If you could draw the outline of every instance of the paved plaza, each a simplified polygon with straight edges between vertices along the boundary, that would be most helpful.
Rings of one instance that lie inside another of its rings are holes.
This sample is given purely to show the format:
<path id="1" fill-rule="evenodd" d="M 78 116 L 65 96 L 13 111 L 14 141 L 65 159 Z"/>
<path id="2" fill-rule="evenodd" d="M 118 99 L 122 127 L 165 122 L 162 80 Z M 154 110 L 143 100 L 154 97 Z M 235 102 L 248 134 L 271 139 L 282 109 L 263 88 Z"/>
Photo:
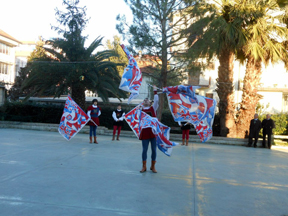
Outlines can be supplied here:
<path id="1" fill-rule="evenodd" d="M 242 146 L 189 143 L 189 146 L 177 146 L 173 148 L 172 156 L 168 157 L 158 150 L 156 169 L 159 173 L 155 174 L 150 171 L 140 174 L 141 165 L 141 142 L 135 138 L 120 137 L 121 141 L 112 141 L 110 136 L 98 136 L 99 144 L 88 144 L 88 134 L 77 134 L 69 143 L 59 133 L 18 129 L 6 129 L 0 128 L 0 216 L 112 216 L 116 215 L 185 216 L 288 216 L 288 150 L 272 146 L 272 150 L 259 148 L 247 148 Z M 150 159 L 151 150 L 148 153 Z"/>

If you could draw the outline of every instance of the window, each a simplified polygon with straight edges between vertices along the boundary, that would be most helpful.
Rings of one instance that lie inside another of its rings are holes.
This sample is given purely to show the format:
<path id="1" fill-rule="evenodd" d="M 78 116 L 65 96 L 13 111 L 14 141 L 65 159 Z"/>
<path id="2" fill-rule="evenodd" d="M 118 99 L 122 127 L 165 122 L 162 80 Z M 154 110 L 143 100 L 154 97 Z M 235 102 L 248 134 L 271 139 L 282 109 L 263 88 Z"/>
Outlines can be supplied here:
<path id="1" fill-rule="evenodd" d="M 2 43 L 0 43 L 0 53 L 7 54 L 5 55 L 10 55 L 10 47 Z"/>
<path id="2" fill-rule="evenodd" d="M 8 74 L 10 67 L 9 65 L 4 63 L 0 63 L 0 74 Z"/>
<path id="3" fill-rule="evenodd" d="M 4 69 L 3 73 L 6 74 L 7 74 L 7 66 L 8 65 L 4 64 Z"/>

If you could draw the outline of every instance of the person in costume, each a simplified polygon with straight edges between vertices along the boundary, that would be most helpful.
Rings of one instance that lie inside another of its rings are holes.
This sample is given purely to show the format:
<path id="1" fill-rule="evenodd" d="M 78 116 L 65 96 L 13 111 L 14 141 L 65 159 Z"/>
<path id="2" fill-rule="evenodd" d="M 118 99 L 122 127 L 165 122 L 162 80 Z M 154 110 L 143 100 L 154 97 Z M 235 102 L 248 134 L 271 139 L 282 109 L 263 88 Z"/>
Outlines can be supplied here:
<path id="1" fill-rule="evenodd" d="M 96 133 L 97 126 L 101 125 L 100 124 L 99 117 L 101 114 L 101 109 L 98 105 L 98 101 L 97 99 L 93 99 L 92 101 L 92 105 L 88 107 L 87 111 L 87 115 L 92 119 L 88 122 L 88 124 L 90 127 L 90 143 L 92 143 L 92 133 L 94 136 L 94 143 L 98 145 Z"/>
<path id="2" fill-rule="evenodd" d="M 151 145 L 151 151 L 152 149 L 151 160 L 152 158 L 151 164 L 150 171 L 151 169 L 153 173 L 157 173 L 156 168 L 155 170 L 156 158 L 157 154 L 156 151 L 157 147 L 156 142 L 156 137 L 153 133 L 151 128 L 146 128 L 142 129 L 138 140 L 142 140 L 142 163 L 143 165 L 141 171 L 140 169 L 141 174 L 147 170 L 146 165 L 147 158 L 147 154 L 149 143 L 150 141 Z M 156 117 L 156 112 L 158 108 L 159 98 L 157 94 L 157 87 L 153 85 L 154 97 L 154 102 L 152 106 L 151 107 L 151 103 L 147 97 L 143 101 L 143 105 L 139 108 L 144 112 L 152 117 Z"/>
<path id="3" fill-rule="evenodd" d="M 188 146 L 189 136 L 189 132 L 191 128 L 191 124 L 188 122 L 182 122 L 178 121 L 179 126 L 181 127 L 182 133 L 182 145 L 185 145 L 185 138 L 186 140 L 186 146 Z"/>
<path id="4" fill-rule="evenodd" d="M 116 129 L 117 131 L 117 138 L 116 138 L 119 142 L 119 138 L 122 126 L 123 126 L 123 122 L 125 113 L 121 108 L 121 106 L 122 105 L 118 104 L 117 109 L 115 111 L 114 110 L 112 114 L 113 120 L 113 134 L 112 141 L 116 140 L 115 139 Z"/>

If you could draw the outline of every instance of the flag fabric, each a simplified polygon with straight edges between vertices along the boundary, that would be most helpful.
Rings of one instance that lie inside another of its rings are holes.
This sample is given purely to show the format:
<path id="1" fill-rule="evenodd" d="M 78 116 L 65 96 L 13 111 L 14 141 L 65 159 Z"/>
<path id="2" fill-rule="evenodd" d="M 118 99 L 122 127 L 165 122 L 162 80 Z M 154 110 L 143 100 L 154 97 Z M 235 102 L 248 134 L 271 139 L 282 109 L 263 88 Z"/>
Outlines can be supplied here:
<path id="1" fill-rule="evenodd" d="M 129 61 L 127 66 L 124 70 L 124 71 L 119 87 L 119 89 L 129 92 L 130 92 L 130 96 L 128 99 L 128 105 L 132 99 L 136 98 L 139 94 L 139 89 L 141 85 L 142 81 L 142 75 L 139 67 L 138 66 L 136 61 L 133 56 L 123 44 L 121 46 L 127 56 Z"/>
<path id="2" fill-rule="evenodd" d="M 68 141 L 76 135 L 85 125 L 90 119 L 87 114 L 83 111 L 73 99 L 68 95 L 63 112 L 58 130 L 61 135 Z"/>
<path id="3" fill-rule="evenodd" d="M 189 122 L 194 125 L 194 127 L 201 141 L 204 142 L 208 141 L 213 136 L 213 132 L 212 127 L 215 115 L 216 101 L 213 99 L 202 96 L 196 95 L 195 90 L 200 87 L 196 86 L 188 86 L 178 85 L 180 86 L 167 87 L 163 88 L 163 92 L 166 93 L 168 99 L 169 105 L 170 110 L 175 121 L 185 122 Z"/>
<path id="4" fill-rule="evenodd" d="M 151 128 L 155 136 L 156 134 L 156 142 L 158 149 L 168 156 L 170 156 L 172 152 L 172 147 L 178 145 L 178 143 L 172 142 L 169 140 L 170 134 L 170 128 L 167 126 L 158 121 L 158 119 L 151 116 L 140 110 L 140 105 L 139 105 L 133 109 L 125 115 L 125 119 L 128 124 L 137 137 L 138 139 L 140 136 L 141 130 L 145 128 Z"/>

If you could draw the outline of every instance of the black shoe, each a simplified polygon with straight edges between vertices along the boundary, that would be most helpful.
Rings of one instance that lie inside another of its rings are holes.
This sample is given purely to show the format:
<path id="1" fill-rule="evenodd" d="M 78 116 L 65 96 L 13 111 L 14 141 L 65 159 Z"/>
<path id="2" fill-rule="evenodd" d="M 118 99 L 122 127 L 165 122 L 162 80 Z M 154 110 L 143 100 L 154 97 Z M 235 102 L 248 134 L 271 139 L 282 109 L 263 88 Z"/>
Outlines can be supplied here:
<path id="1" fill-rule="evenodd" d="M 247 147 L 252 147 L 252 146 L 248 144 L 248 145 L 245 146 Z"/>
<path id="2" fill-rule="evenodd" d="M 254 148 L 258 147 L 256 146 L 258 145 L 254 145 Z"/>

